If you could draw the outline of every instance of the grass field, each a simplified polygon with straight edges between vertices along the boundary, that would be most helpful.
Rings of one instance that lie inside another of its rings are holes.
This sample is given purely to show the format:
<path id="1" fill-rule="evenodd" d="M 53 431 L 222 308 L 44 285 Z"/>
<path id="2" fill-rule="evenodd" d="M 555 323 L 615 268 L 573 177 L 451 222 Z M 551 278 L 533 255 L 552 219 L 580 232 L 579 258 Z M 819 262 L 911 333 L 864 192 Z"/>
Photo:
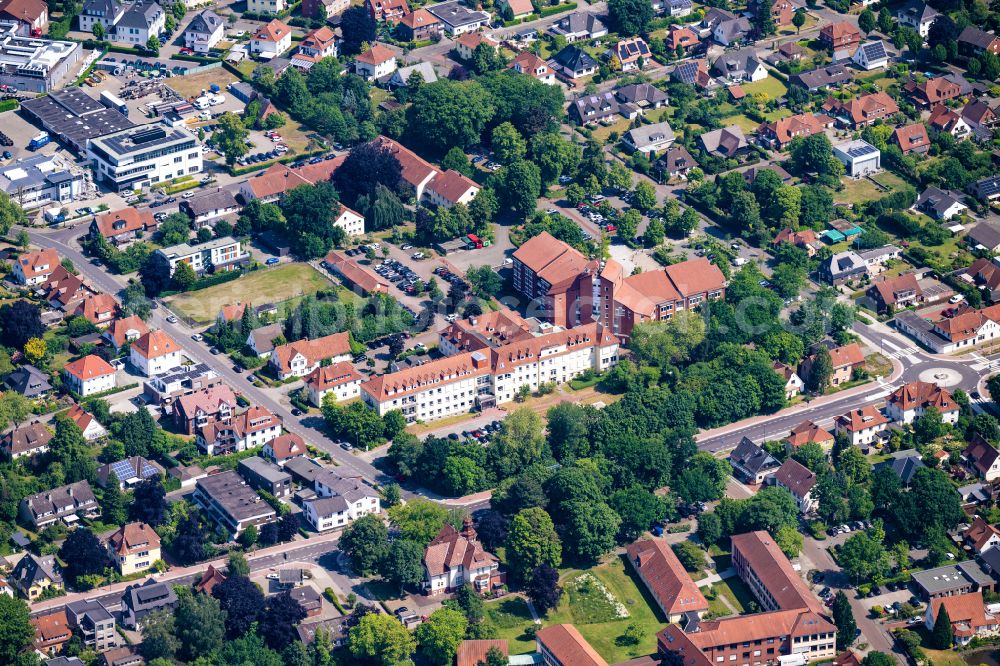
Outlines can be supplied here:
<path id="1" fill-rule="evenodd" d="M 739 578 L 734 576 L 715 584 L 714 588 L 719 595 L 725 597 L 729 602 L 738 612 L 743 613 L 749 608 L 753 598 L 749 590 L 746 586 Z"/>
<path id="2" fill-rule="evenodd" d="M 199 73 L 195 75 L 172 77 L 170 81 L 170 87 L 187 99 L 197 95 L 204 89 L 209 89 L 212 84 L 218 84 L 226 95 L 226 86 L 238 80 L 236 76 L 223 68 L 219 68 Z"/>
<path id="3" fill-rule="evenodd" d="M 759 81 L 745 84 L 741 84 L 741 87 L 748 96 L 752 96 L 761 93 L 765 93 L 771 99 L 778 99 L 786 94 L 787 88 L 782 81 L 773 76 L 769 76 Z"/>
<path id="4" fill-rule="evenodd" d="M 611 133 L 617 131 L 619 135 L 623 134 L 629 130 L 632 122 L 633 121 L 623 118 L 610 125 L 599 125 L 593 129 L 593 134 L 594 138 L 603 143 L 607 141 Z"/>
<path id="5" fill-rule="evenodd" d="M 525 601 L 519 597 L 509 597 L 499 601 L 486 603 L 486 614 L 490 621 L 497 629 L 498 638 L 507 640 L 511 654 L 520 654 L 535 651 L 535 642 L 525 636 L 525 631 L 532 623 L 530 612 Z"/>
<path id="6" fill-rule="evenodd" d="M 197 291 L 175 295 L 167 299 L 168 304 L 180 314 L 190 318 L 199 324 L 209 324 L 213 322 L 224 305 L 251 302 L 256 305 L 273 304 L 280 307 L 283 303 L 334 286 L 324 276 L 307 264 L 291 263 L 272 269 L 263 269 L 245 275 L 239 279 Z"/>

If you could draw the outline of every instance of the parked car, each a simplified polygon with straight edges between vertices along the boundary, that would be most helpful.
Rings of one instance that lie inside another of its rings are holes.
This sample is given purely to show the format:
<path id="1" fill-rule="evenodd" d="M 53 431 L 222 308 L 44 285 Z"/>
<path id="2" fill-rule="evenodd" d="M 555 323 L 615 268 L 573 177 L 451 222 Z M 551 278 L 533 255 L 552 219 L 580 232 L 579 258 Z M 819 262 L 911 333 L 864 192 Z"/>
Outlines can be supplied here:
<path id="1" fill-rule="evenodd" d="M 197 342 L 199 342 L 203 340 L 203 335 L 197 333 L 192 335 L 192 339 Z"/>
<path id="2" fill-rule="evenodd" d="M 170 323 L 176 323 L 178 322 L 178 318 L 174 315 L 171 314 L 166 317 L 166 320 Z"/>
<path id="3" fill-rule="evenodd" d="M 275 265 L 279 263 L 279 258 L 275 257 L 269 257 L 265 262 L 266 265 Z"/>

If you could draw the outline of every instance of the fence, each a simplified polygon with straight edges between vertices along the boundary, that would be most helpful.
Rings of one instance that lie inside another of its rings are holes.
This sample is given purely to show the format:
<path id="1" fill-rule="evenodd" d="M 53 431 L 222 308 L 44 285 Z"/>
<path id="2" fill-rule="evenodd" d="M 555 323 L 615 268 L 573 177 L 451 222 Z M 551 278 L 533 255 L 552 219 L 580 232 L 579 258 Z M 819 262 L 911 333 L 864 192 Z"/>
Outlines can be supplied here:
<path id="1" fill-rule="evenodd" d="M 212 63 L 188 69 L 183 73 L 184 76 L 195 75 L 203 72 L 221 68 L 223 65 L 222 61 L 212 62 Z"/>

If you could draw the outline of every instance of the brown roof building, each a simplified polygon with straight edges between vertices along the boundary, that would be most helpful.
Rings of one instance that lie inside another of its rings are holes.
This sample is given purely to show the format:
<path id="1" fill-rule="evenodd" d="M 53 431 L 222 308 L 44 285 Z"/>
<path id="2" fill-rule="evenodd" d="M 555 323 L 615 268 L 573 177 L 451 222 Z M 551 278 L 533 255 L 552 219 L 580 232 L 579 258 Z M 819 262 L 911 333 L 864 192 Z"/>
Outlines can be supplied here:
<path id="1" fill-rule="evenodd" d="M 34 648 L 44 653 L 58 653 L 64 645 L 72 638 L 73 632 L 67 616 L 66 609 L 32 618 L 31 623 L 35 629 L 35 637 L 33 643 Z"/>
<path id="2" fill-rule="evenodd" d="M 888 278 L 872 284 L 867 291 L 867 296 L 875 302 L 877 311 L 881 313 L 887 312 L 889 308 L 905 308 L 921 302 L 923 298 L 923 293 L 914 273 L 906 273 L 893 278 Z"/>
<path id="3" fill-rule="evenodd" d="M 962 534 L 963 540 L 978 554 L 989 548 L 996 547 L 1000 542 L 1000 530 L 987 522 L 981 517 L 976 515 L 972 523 Z"/>
<path id="4" fill-rule="evenodd" d="M 198 428 L 220 420 L 224 421 L 230 419 L 235 413 L 237 402 L 235 394 L 228 385 L 222 383 L 179 397 L 174 401 L 173 410 L 174 420 L 178 429 L 190 435 L 195 434 Z"/>
<path id="5" fill-rule="evenodd" d="M 933 407 L 939 412 L 946 423 L 956 423 L 959 415 L 959 407 L 948 390 L 940 387 L 936 383 L 920 381 L 914 381 L 906 384 L 892 392 L 888 397 L 886 409 L 888 416 L 894 420 L 904 423 L 911 423 L 916 418 L 924 414 L 927 409 Z"/>
<path id="6" fill-rule="evenodd" d="M 324 265 L 336 273 L 350 285 L 357 289 L 364 295 L 368 295 L 376 293 L 388 293 L 389 284 L 375 272 L 362 265 L 338 251 L 332 249 L 323 260 Z"/>
<path id="7" fill-rule="evenodd" d="M 921 83 L 911 80 L 902 87 L 909 94 L 917 106 L 923 108 L 929 108 L 960 96 L 960 85 L 943 77 L 932 77 Z"/>
<path id="8" fill-rule="evenodd" d="M 14 459 L 24 456 L 31 456 L 46 452 L 53 435 L 51 431 L 41 422 L 36 421 L 27 425 L 16 428 L 4 434 L 0 440 L 0 447 L 7 459 Z"/>
<path id="9" fill-rule="evenodd" d="M 221 570 L 216 568 L 210 564 L 208 568 L 202 576 L 200 580 L 195 584 L 195 590 L 204 594 L 211 595 L 215 587 L 225 581 L 226 577 Z"/>
<path id="10" fill-rule="evenodd" d="M 860 44 L 861 36 L 859 29 L 852 24 L 845 21 L 833 23 L 823 27 L 820 33 L 820 41 L 832 49 L 837 51 L 846 49 L 850 49 Z"/>
<path id="11" fill-rule="evenodd" d="M 440 34 L 441 30 L 441 23 L 439 19 L 423 8 L 419 8 L 414 11 L 403 16 L 399 21 L 397 29 L 401 31 L 406 39 L 414 41 L 424 41 Z"/>
<path id="12" fill-rule="evenodd" d="M 599 285 L 601 297 L 601 311 L 597 313 L 597 318 L 608 330 L 621 337 L 629 337 L 635 324 L 651 320 L 669 320 L 676 312 L 693 308 L 707 300 L 724 299 L 726 283 L 723 273 L 706 258 L 701 257 L 674 264 L 663 269 L 627 276 L 621 264 L 612 259 L 608 260 L 599 276 Z"/>
<path id="13" fill-rule="evenodd" d="M 772 246 L 777 246 L 784 242 L 789 243 L 806 251 L 810 258 L 815 255 L 819 246 L 819 242 L 816 232 L 810 229 L 796 230 L 789 228 L 783 228 L 775 237 L 772 242 Z"/>
<path id="14" fill-rule="evenodd" d="M 814 442 L 819 444 L 825 448 L 831 448 L 835 439 L 833 435 L 810 420 L 806 420 L 793 428 L 785 439 L 793 448 L 797 448 L 807 443 Z"/>
<path id="15" fill-rule="evenodd" d="M 693 613 L 700 617 L 709 610 L 709 604 L 666 541 L 655 539 L 637 541 L 629 545 L 626 550 L 628 560 L 643 581 L 669 622 L 679 622 L 687 613 Z"/>
<path id="16" fill-rule="evenodd" d="M 824 132 L 826 128 L 833 126 L 834 120 L 828 116 L 809 113 L 804 113 L 770 122 L 762 123 L 758 128 L 758 135 L 779 149 L 783 149 L 796 137 L 806 137 Z"/>
<path id="17" fill-rule="evenodd" d="M 559 326 L 571 326 L 592 321 L 592 296 L 593 282 L 600 264 L 595 260 L 589 260 L 578 251 L 567 244 L 556 239 L 546 231 L 524 242 L 513 254 L 513 287 L 530 300 L 529 313 Z"/>
<path id="18" fill-rule="evenodd" d="M 275 347 L 270 357 L 269 361 L 282 379 L 292 376 L 303 377 L 319 366 L 324 361 L 329 360 L 334 363 L 351 360 L 351 351 L 349 340 L 350 335 L 347 331 L 329 335 L 313 340 L 304 339 Z"/>
<path id="19" fill-rule="evenodd" d="M 149 332 L 148 326 L 141 318 L 136 315 L 131 315 L 126 317 L 117 319 L 110 324 L 108 329 L 104 332 L 104 337 L 114 344 L 116 350 L 120 350 L 126 342 L 130 342 L 135 340 Z"/>
<path id="20" fill-rule="evenodd" d="M 584 638 L 572 624 L 559 624 L 545 627 L 537 631 L 536 636 L 537 651 L 542 655 L 543 663 L 547 666 L 608 666 L 608 664 Z"/>
<path id="21" fill-rule="evenodd" d="M 807 513 L 815 507 L 816 503 L 811 494 L 812 489 L 816 484 L 817 478 L 814 472 L 792 458 L 788 458 L 775 473 L 772 478 L 777 486 L 786 489 L 795 499 L 802 513 Z"/>
<path id="22" fill-rule="evenodd" d="M 91 232 L 100 235 L 110 242 L 117 245 L 132 240 L 157 229 L 158 225 L 150 209 L 140 211 L 132 206 L 126 208 L 97 215 L 91 225 Z"/>
<path id="23" fill-rule="evenodd" d="M 830 111 L 842 118 L 844 123 L 852 127 L 859 128 L 872 124 L 877 121 L 893 115 L 899 112 L 899 108 L 895 101 L 886 92 L 876 92 L 858 97 L 854 97 L 845 102 L 838 101 L 831 97 L 826 100 L 822 107 L 825 111 Z"/>
<path id="24" fill-rule="evenodd" d="M 923 123 L 918 122 L 895 129 L 892 136 L 894 143 L 899 146 L 901 150 L 904 154 L 920 153 L 926 153 L 929 149 L 930 145 L 927 130 Z"/>
<path id="25" fill-rule="evenodd" d="M 486 551 L 478 539 L 470 517 L 466 515 L 461 531 L 457 531 L 450 525 L 446 524 L 426 548 L 423 558 L 425 573 L 424 586 L 430 595 L 439 594 L 459 588 L 466 584 L 471 584 L 477 591 L 484 591 L 488 589 L 499 568 L 499 562 L 496 556 Z"/>
<path id="26" fill-rule="evenodd" d="M 455 666 L 477 666 L 481 663 L 485 663 L 487 655 L 493 649 L 499 650 L 505 657 L 509 656 L 509 648 L 507 639 L 488 639 L 484 640 L 465 640 L 460 644 L 456 653 L 455 662 Z"/>

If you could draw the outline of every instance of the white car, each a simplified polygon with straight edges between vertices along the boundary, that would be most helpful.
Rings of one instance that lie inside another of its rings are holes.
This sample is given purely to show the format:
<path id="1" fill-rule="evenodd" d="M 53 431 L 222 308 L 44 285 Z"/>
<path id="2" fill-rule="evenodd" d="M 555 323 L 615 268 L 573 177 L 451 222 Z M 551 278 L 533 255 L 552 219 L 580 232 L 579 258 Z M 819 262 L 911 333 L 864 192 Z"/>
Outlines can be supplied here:
<path id="1" fill-rule="evenodd" d="M 956 294 L 950 298 L 948 302 L 951 304 L 957 304 L 963 301 L 964 300 L 964 296 L 960 294 Z"/>
<path id="2" fill-rule="evenodd" d="M 187 191 L 182 194 L 182 198 L 187 199 L 189 199 L 195 196 L 195 193 L 191 191 Z"/>
<path id="3" fill-rule="evenodd" d="M 420 260 L 424 258 L 425 258 L 425 256 L 423 252 L 418 251 L 412 255 L 411 254 L 411 259 L 416 260 Z"/>
<path id="4" fill-rule="evenodd" d="M 446 321 L 450 323 L 456 321 L 458 317 L 458 315 L 454 313 L 445 316 Z"/>
<path id="5" fill-rule="evenodd" d="M 203 340 L 203 335 L 197 333 L 192 335 L 192 339 L 197 342 L 199 342 Z"/>

